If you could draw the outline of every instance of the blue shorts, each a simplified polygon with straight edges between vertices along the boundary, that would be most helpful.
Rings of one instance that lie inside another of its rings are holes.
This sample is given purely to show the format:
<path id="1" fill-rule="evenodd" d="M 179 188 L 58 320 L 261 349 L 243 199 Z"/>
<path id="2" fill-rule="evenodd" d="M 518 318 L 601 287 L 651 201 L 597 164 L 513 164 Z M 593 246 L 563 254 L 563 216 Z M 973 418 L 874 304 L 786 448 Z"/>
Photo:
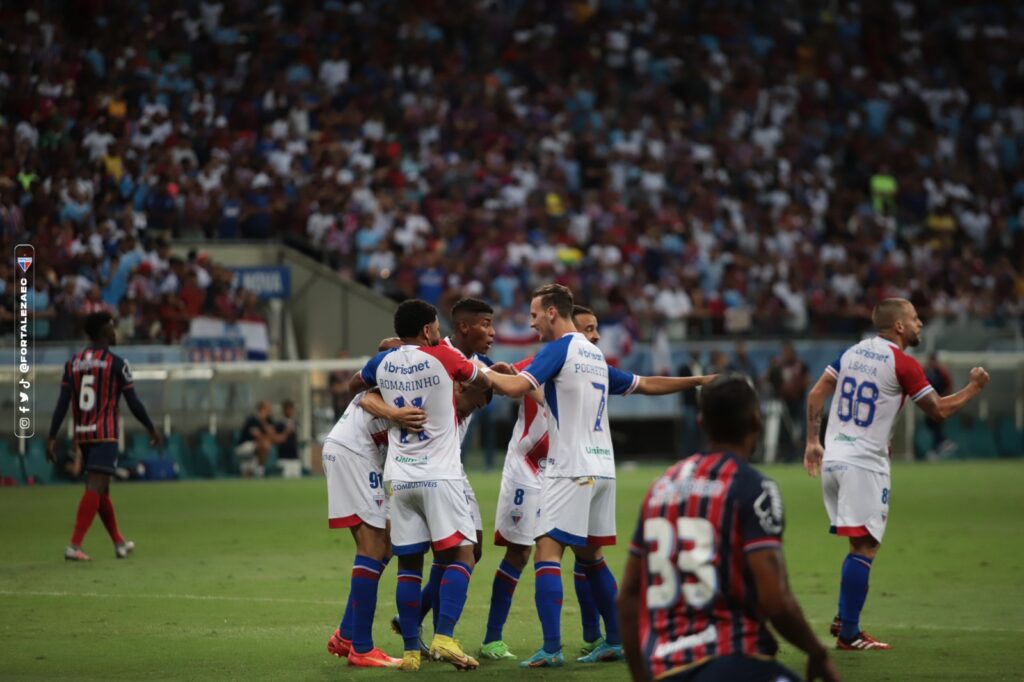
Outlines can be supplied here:
<path id="1" fill-rule="evenodd" d="M 774 660 L 766 660 L 735 654 L 715 658 L 695 668 L 690 669 L 664 679 L 676 682 L 711 682 L 741 680 L 749 682 L 800 682 L 801 677 Z"/>
<path id="2" fill-rule="evenodd" d="M 115 471 L 119 454 L 117 442 L 87 442 L 79 444 L 83 457 L 84 469 L 88 471 L 113 475 Z"/>

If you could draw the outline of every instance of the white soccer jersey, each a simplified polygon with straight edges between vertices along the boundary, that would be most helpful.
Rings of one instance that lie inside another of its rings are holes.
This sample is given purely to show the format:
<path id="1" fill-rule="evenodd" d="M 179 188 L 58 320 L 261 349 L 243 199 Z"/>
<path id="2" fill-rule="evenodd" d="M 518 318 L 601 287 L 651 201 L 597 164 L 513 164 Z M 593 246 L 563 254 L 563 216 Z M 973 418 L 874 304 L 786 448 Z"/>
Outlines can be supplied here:
<path id="1" fill-rule="evenodd" d="M 418 433 L 409 432 L 394 424 L 389 430 L 388 458 L 384 470 L 385 481 L 449 480 L 462 478 L 459 434 L 454 399 L 454 381 L 471 382 L 476 378 L 477 368 L 460 354 L 445 346 L 423 347 L 406 345 L 374 356 L 360 372 L 366 385 L 378 386 L 385 401 L 398 407 L 411 406 L 420 407 L 426 412 L 427 420 L 422 431 Z"/>
<path id="2" fill-rule="evenodd" d="M 889 446 L 894 422 L 907 396 L 915 402 L 933 391 L 919 363 L 886 339 L 875 337 L 856 344 L 843 353 L 825 370 L 837 379 L 837 388 L 832 400 L 826 434 L 824 461 L 837 461 L 855 465 L 871 471 L 889 474 Z"/>
<path id="3" fill-rule="evenodd" d="M 468 432 L 470 424 L 475 413 L 471 413 L 459 424 L 460 434 L 460 444 L 462 444 Z M 440 344 L 450 348 L 466 359 L 466 355 L 453 344 L 450 337 L 445 337 Z M 474 353 L 468 360 L 479 360 L 489 367 L 495 363 L 487 356 Z"/>
<path id="4" fill-rule="evenodd" d="M 536 387 L 544 385 L 549 441 L 548 459 L 545 477 L 554 478 L 593 476 L 615 478 L 614 456 L 606 408 L 608 394 L 628 394 L 635 390 L 640 377 L 608 366 L 601 350 L 578 332 L 571 332 L 545 345 L 522 374 Z"/>
<path id="5" fill-rule="evenodd" d="M 358 456 L 373 460 L 378 469 L 383 468 L 387 452 L 389 423 L 386 419 L 376 418 L 359 406 L 365 391 L 354 397 L 341 417 L 336 423 L 324 441 L 333 442 Z"/>
<path id="6" fill-rule="evenodd" d="M 517 419 L 508 445 L 502 477 L 522 487 L 527 487 L 540 490 L 547 461 L 549 442 L 546 408 L 527 394 L 522 400 L 519 406 Z M 533 356 L 513 365 L 518 370 L 525 369 L 533 360 Z"/>

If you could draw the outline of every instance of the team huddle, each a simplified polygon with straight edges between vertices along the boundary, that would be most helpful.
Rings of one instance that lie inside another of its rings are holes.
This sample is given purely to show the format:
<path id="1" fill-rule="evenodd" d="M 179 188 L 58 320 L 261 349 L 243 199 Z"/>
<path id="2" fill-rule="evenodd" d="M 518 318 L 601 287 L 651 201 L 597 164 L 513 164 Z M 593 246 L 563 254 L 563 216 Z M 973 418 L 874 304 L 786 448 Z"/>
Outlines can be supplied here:
<path id="1" fill-rule="evenodd" d="M 592 311 L 576 304 L 567 288 L 551 284 L 533 292 L 530 321 L 544 345 L 536 355 L 512 364 L 493 363 L 486 355 L 493 340 L 492 310 L 484 301 L 465 299 L 452 308 L 453 336 L 441 340 L 436 309 L 417 299 L 400 304 L 395 316 L 396 338 L 382 340 L 379 351 L 350 382 L 355 398 L 325 441 L 323 456 L 328 485 L 330 527 L 351 529 L 357 548 L 348 603 L 327 650 L 354 665 L 417 671 L 424 656 L 470 671 L 480 665 L 454 637 L 482 542 L 482 515 L 461 463 L 461 444 L 473 415 L 497 393 L 519 402 L 518 416 L 507 451 L 496 510 L 494 543 L 506 550 L 493 579 L 487 626 L 478 657 L 496 660 L 516 658 L 502 638 L 519 577 L 534 554 L 535 603 L 544 638 L 539 649 L 519 664 L 526 669 L 564 666 L 561 626 L 563 554 L 571 547 L 583 635 L 580 664 L 626 660 L 636 680 L 801 679 L 773 660 L 778 646 L 766 624 L 808 655 L 807 679 L 838 679 L 838 674 L 789 589 L 781 548 L 785 514 L 778 485 L 749 466 L 763 426 L 758 397 L 748 380 L 739 376 L 641 377 L 609 366 L 598 346 L 598 320 Z M 888 443 L 895 417 L 908 395 L 932 418 L 948 419 L 984 387 L 989 375 L 976 367 L 965 390 L 938 399 L 917 363 L 902 351 L 918 343 L 921 324 L 910 302 L 891 298 L 878 306 L 873 319 L 880 335 L 850 348 L 828 367 L 809 398 L 806 467 L 813 476 L 823 471 L 823 493 L 833 532 L 850 538 L 851 550 L 843 565 L 838 614 L 832 628 L 839 649 L 860 650 L 890 648 L 860 629 L 859 618 L 866 597 L 868 569 L 879 547 L 888 513 Z M 642 505 L 620 591 L 601 549 L 616 542 L 615 464 L 606 405 L 608 394 L 666 394 L 702 387 L 700 423 L 708 438 L 708 451 L 678 462 L 651 486 Z M 391 625 L 404 641 L 403 657 L 394 659 L 375 646 L 371 637 L 379 577 L 392 555 L 397 558 L 397 614 Z M 823 446 L 818 440 L 823 403 L 838 386 Z M 433 637 L 426 643 L 422 622 L 432 612 Z M 424 557 L 429 550 L 433 560 L 424 586 Z"/>
<path id="2" fill-rule="evenodd" d="M 494 339 L 493 310 L 483 300 L 465 299 L 452 308 L 453 336 L 441 339 L 436 309 L 421 300 L 404 301 L 395 312 L 395 334 L 349 383 L 355 397 L 323 443 L 330 528 L 349 528 L 357 545 L 349 596 L 342 620 L 327 644 L 328 651 L 355 666 L 419 670 L 423 655 L 470 671 L 480 665 L 454 637 L 484 540 L 481 510 L 462 465 L 462 444 L 474 414 L 498 393 L 519 402 L 518 416 L 507 451 L 496 509 L 494 543 L 506 551 L 493 577 L 487 625 L 478 656 L 490 660 L 517 659 L 502 637 L 518 582 L 533 553 L 536 607 L 543 637 L 540 648 L 519 664 L 525 668 L 560 667 L 565 662 L 561 629 L 563 554 L 570 547 L 583 636 L 580 664 L 627 660 L 633 680 L 799 680 L 798 676 L 774 660 L 778 645 L 766 624 L 807 655 L 807 679 L 838 680 L 838 674 L 790 590 L 781 549 L 785 520 L 779 486 L 749 465 L 762 431 L 760 400 L 747 378 L 739 376 L 652 377 L 635 375 L 608 365 L 599 347 L 598 318 L 560 285 L 534 290 L 529 313 L 543 349 L 513 364 L 493 363 L 486 355 Z M 841 651 L 883 650 L 892 648 L 860 627 L 870 571 L 886 529 L 890 496 L 889 443 L 896 417 L 908 397 L 934 421 L 950 418 L 984 389 L 990 378 L 983 368 L 972 368 L 967 387 L 939 398 L 919 364 L 903 351 L 919 343 L 922 323 L 910 301 L 887 298 L 872 313 L 878 335 L 846 349 L 824 372 L 808 397 L 805 469 L 820 477 L 831 533 L 847 537 L 851 549 L 842 564 L 838 606 L 831 630 Z M 100 312 L 85 319 L 90 345 L 67 362 L 47 447 L 48 458 L 55 459 L 56 436 L 69 406 L 87 477 L 65 559 L 90 561 L 81 544 L 96 515 L 100 516 L 121 559 L 136 548 L 121 535 L 108 488 L 117 464 L 118 403 L 123 395 L 155 445 L 161 438 L 135 394 L 128 364 L 109 350 L 117 341 L 112 316 Z M 707 438 L 707 450 L 679 461 L 654 482 L 643 499 L 620 590 L 602 552 L 616 541 L 615 461 L 607 407 L 608 395 L 664 395 L 701 387 L 699 423 Z M 396 616 L 391 627 L 404 639 L 403 657 L 394 659 L 374 645 L 372 631 L 380 576 L 393 555 L 397 560 Z M 836 389 L 823 439 L 820 433 L 824 404 Z M 428 612 L 434 629 L 429 645 L 421 636 Z M 424 586 L 424 556 L 431 551 L 433 560 Z"/>

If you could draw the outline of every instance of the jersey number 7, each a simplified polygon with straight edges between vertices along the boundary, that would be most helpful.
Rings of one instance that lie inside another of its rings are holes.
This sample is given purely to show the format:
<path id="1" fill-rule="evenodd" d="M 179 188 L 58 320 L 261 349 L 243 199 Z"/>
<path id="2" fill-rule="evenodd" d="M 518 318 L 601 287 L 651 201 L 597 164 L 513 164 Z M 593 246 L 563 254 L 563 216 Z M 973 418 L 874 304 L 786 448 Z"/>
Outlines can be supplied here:
<path id="1" fill-rule="evenodd" d="M 606 396 L 607 394 L 605 385 L 598 382 L 592 382 L 591 385 L 601 393 L 601 400 L 597 411 L 594 429 L 595 432 L 603 431 L 602 424 L 602 419 L 606 404 Z"/>

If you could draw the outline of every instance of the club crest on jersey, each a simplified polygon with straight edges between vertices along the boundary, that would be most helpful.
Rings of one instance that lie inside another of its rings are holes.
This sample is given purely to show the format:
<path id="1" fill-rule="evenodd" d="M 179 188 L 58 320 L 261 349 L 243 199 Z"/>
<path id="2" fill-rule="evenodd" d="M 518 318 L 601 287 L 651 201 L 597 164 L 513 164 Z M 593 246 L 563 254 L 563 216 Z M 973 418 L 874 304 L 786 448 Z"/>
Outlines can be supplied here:
<path id="1" fill-rule="evenodd" d="M 523 514 L 520 510 L 516 510 L 511 513 L 511 517 L 514 524 L 518 525 L 523 518 Z"/>
<path id="2" fill-rule="evenodd" d="M 28 269 L 29 269 L 33 262 L 33 257 L 18 257 L 17 262 L 18 266 L 22 269 L 23 273 L 27 273 Z"/>
<path id="3" fill-rule="evenodd" d="M 754 511 L 764 532 L 771 534 L 780 534 L 783 529 L 783 508 L 781 495 L 776 483 L 768 480 L 761 481 L 762 492 L 754 502 Z"/>

